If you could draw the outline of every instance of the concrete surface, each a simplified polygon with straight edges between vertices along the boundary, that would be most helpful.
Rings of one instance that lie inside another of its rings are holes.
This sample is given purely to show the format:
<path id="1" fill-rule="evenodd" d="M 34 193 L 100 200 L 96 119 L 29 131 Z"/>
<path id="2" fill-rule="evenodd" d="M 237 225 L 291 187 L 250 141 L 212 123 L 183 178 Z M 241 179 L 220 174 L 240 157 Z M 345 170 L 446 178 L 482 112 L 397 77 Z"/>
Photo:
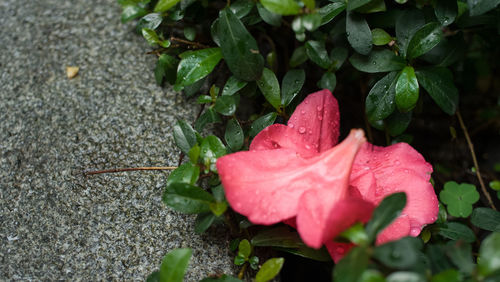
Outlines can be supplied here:
<path id="1" fill-rule="evenodd" d="M 214 273 L 231 273 L 231 257 L 227 252 L 227 236 L 223 230 L 200 236 L 193 234 L 193 216 L 184 216 L 166 208 L 161 201 L 161 195 L 168 172 L 133 172 L 84 177 L 82 171 L 107 168 L 177 164 L 179 151 L 175 147 L 171 133 L 177 118 L 193 121 L 197 107 L 181 95 L 155 85 L 152 71 L 155 63 L 154 56 L 144 54 L 149 49 L 144 40 L 133 32 L 133 25 L 119 23 L 120 8 L 114 0 L 80 0 L 76 1 L 48 0 L 0 0 L 0 280 L 143 280 L 158 267 L 164 254 L 175 247 L 190 247 L 194 249 L 186 281 L 195 281 Z M 65 66 L 80 66 L 79 76 L 71 80 L 66 79 Z"/>

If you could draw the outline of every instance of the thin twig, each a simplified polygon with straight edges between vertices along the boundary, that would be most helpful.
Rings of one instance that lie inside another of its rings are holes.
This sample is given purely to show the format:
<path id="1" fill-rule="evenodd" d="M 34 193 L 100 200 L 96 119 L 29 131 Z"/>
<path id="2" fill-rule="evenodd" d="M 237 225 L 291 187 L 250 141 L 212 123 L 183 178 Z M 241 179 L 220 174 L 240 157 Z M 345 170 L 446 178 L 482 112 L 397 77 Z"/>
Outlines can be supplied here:
<path id="1" fill-rule="evenodd" d="M 238 275 L 239 280 L 240 279 L 244 279 L 243 278 L 245 274 L 245 272 L 248 266 L 248 263 L 245 263 L 241 269 Z"/>
<path id="2" fill-rule="evenodd" d="M 461 115 L 459 111 L 457 111 L 456 114 L 461 127 L 464 133 L 472 158 L 476 172 L 477 177 L 484 195 L 485 195 L 490 205 L 493 210 L 497 210 L 493 202 L 491 197 L 486 188 L 480 172 L 474 148 L 474 146 L 471 140 L 467 129 L 464 123 Z"/>
<path id="3" fill-rule="evenodd" d="M 197 42 L 190 41 L 175 37 L 171 36 L 173 37 L 170 37 L 170 41 L 173 41 L 189 45 L 195 46 L 196 48 L 203 49 L 209 48 L 211 47 Z"/>
<path id="4" fill-rule="evenodd" d="M 85 172 L 85 176 L 91 175 L 108 173 L 112 173 L 130 171 L 143 171 L 162 170 L 174 170 L 178 167 L 170 166 L 166 166 L 168 167 L 145 167 L 125 168 L 112 169 L 93 171 Z"/>

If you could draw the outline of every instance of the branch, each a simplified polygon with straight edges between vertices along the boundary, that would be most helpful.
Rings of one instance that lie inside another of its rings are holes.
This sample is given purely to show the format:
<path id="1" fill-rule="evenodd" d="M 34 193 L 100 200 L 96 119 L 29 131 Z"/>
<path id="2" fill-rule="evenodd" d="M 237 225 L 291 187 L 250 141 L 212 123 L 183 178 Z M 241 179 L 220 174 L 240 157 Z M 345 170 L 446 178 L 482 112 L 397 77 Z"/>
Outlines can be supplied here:
<path id="1" fill-rule="evenodd" d="M 108 173 L 112 173 L 130 171 L 143 171 L 162 170 L 174 170 L 178 167 L 173 167 L 167 166 L 169 167 L 146 167 L 126 168 L 122 168 L 114 169 L 102 170 L 85 172 L 84 174 L 87 176 L 91 175 Z"/>

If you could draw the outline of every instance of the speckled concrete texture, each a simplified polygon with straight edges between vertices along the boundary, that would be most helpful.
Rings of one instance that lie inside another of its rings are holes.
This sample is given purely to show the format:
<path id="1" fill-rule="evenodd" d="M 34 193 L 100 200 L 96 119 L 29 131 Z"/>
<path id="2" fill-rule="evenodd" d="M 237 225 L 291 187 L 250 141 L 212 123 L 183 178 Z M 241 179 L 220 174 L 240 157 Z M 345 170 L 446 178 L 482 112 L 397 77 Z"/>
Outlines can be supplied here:
<path id="1" fill-rule="evenodd" d="M 148 49 L 144 40 L 133 32 L 133 26 L 119 23 L 120 6 L 113 0 L 39 0 L 0 0 L 0 280 L 141 280 L 158 267 L 164 254 L 176 247 L 190 247 L 194 250 L 186 281 L 195 281 L 214 273 L 231 273 L 231 258 L 227 251 L 227 236 L 223 229 L 201 236 L 193 234 L 193 216 L 184 216 L 166 208 L 161 201 L 161 195 L 168 172 L 134 172 L 84 177 L 82 171 L 107 168 L 177 164 L 178 156 L 171 133 L 176 119 L 194 120 L 196 106 L 179 94 L 156 86 L 152 74 L 156 58 L 145 54 Z M 81 67 L 78 76 L 71 80 L 66 78 L 65 67 L 70 65 Z"/>

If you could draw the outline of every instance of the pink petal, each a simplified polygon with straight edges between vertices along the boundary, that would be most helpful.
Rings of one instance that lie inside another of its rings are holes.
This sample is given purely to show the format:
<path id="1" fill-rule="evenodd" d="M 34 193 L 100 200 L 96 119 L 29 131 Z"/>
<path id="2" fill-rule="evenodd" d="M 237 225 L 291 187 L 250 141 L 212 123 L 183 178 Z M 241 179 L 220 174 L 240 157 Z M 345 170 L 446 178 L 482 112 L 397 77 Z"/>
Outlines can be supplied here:
<path id="1" fill-rule="evenodd" d="M 317 148 L 315 148 L 305 141 L 303 135 L 299 133 L 295 130 L 287 126 L 280 124 L 274 124 L 269 126 L 260 132 L 253 140 L 249 149 L 250 151 L 259 150 L 289 149 L 294 151 L 304 158 L 307 158 L 318 155 Z"/>
<path id="2" fill-rule="evenodd" d="M 299 200 L 305 191 L 319 189 L 330 189 L 336 192 L 333 199 L 321 199 L 324 201 L 341 199 L 347 195 L 348 179 L 353 160 L 358 149 L 365 142 L 364 133 L 360 130 L 353 130 L 343 143 L 316 157 L 305 159 L 298 156 L 294 151 L 287 149 L 239 152 L 219 158 L 217 162 L 217 168 L 223 185 L 225 189 L 228 202 L 234 210 L 248 217 L 251 222 L 258 224 L 273 224 L 293 217 L 297 215 Z"/>
<path id="3" fill-rule="evenodd" d="M 349 252 L 351 248 L 355 246 L 354 244 L 350 243 L 342 243 L 331 241 L 329 241 L 325 243 L 325 245 L 327 249 L 335 263 L 337 263 L 341 259 Z"/>
<path id="4" fill-rule="evenodd" d="M 310 145 L 316 148 L 318 152 L 323 152 L 330 149 L 338 142 L 339 132 L 339 119 L 340 119 L 338 103 L 329 90 L 323 90 L 308 95 L 304 101 L 298 105 L 288 122 L 288 126 L 295 129 L 298 133 L 303 135 L 306 142 Z"/>
<path id="5" fill-rule="evenodd" d="M 408 215 L 403 215 L 399 217 L 381 232 L 377 237 L 376 244 L 379 245 L 392 241 L 397 240 L 410 235 L 410 221 Z"/>

